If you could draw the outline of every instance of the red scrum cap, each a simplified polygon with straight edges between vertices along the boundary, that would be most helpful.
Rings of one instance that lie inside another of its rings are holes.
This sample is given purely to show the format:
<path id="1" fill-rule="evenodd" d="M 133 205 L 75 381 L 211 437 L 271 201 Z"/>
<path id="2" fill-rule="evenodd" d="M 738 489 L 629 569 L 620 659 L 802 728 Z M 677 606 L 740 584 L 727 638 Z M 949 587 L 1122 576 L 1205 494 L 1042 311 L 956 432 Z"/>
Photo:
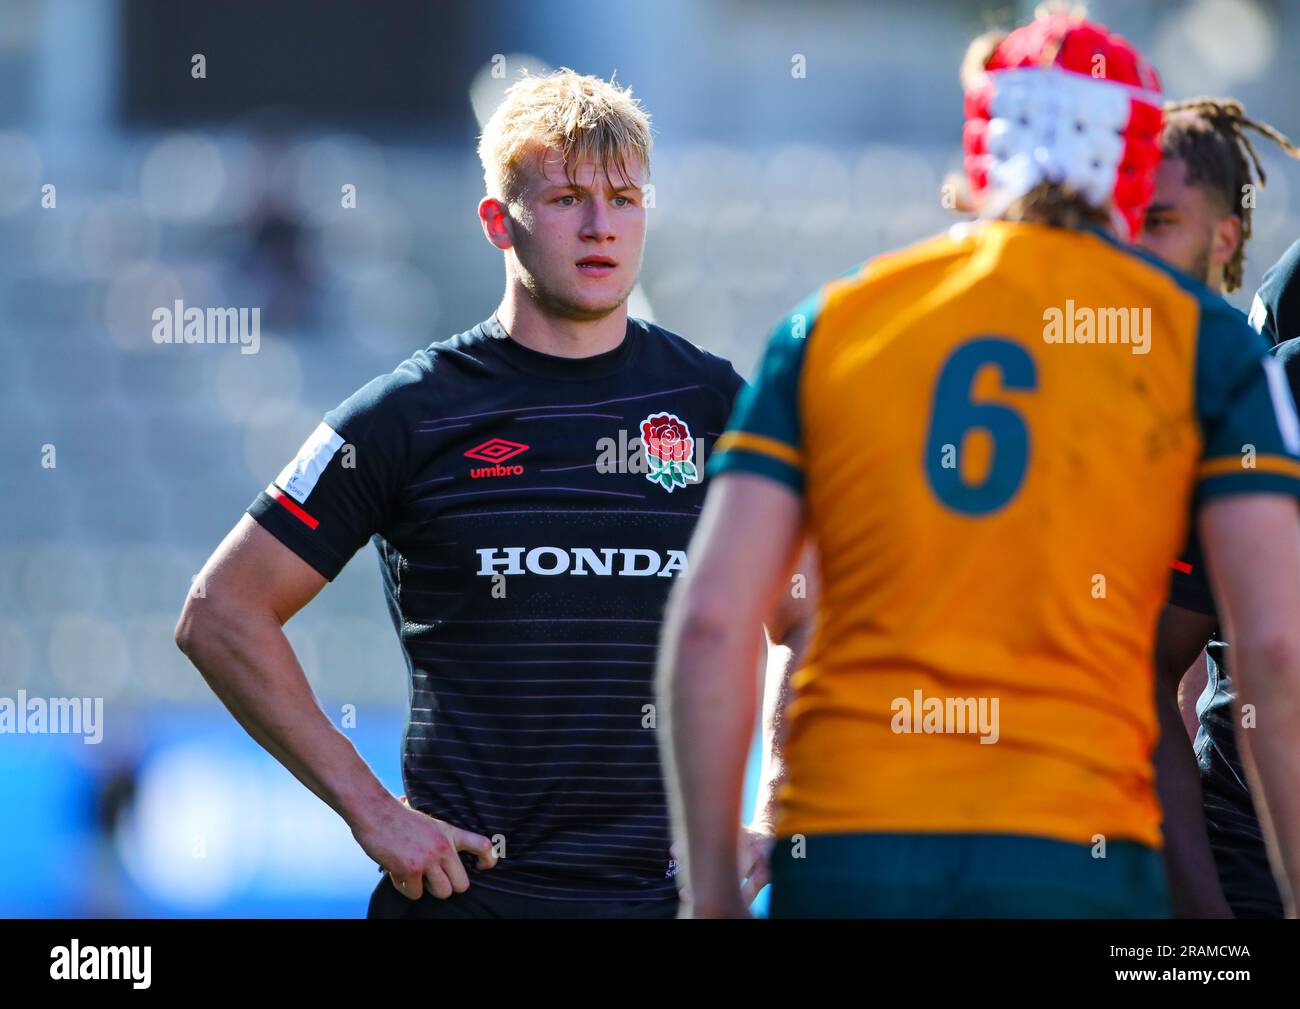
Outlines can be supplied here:
<path id="1" fill-rule="evenodd" d="M 984 216 L 997 216 L 1014 200 L 1045 181 L 1069 185 L 1096 207 L 1110 206 L 1117 232 L 1129 242 L 1136 237 L 1153 194 L 1155 176 L 1161 157 L 1162 97 L 1157 73 L 1131 44 L 1105 27 L 1071 14 L 1057 13 L 1039 19 L 1008 34 L 965 91 L 964 163 L 971 190 Z"/>

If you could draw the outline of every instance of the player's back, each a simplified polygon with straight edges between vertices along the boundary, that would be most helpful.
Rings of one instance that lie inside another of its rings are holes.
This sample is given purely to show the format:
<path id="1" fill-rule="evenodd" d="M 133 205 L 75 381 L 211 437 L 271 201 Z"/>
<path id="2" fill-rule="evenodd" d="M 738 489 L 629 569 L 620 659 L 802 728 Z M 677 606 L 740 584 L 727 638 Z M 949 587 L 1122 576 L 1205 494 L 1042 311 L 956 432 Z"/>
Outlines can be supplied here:
<path id="1" fill-rule="evenodd" d="M 1099 833 L 1159 845 L 1159 816 L 1149 756 L 1156 737 L 1150 653 L 1156 614 L 1166 592 L 1168 561 L 1182 545 L 1202 445 L 1196 418 L 1198 299 L 1171 276 L 1099 234 L 1001 222 L 979 225 L 879 259 L 822 291 L 803 351 L 797 400 L 806 503 L 824 574 L 820 622 L 793 711 L 783 833 L 859 830 L 1030 833 L 1086 842 Z"/>

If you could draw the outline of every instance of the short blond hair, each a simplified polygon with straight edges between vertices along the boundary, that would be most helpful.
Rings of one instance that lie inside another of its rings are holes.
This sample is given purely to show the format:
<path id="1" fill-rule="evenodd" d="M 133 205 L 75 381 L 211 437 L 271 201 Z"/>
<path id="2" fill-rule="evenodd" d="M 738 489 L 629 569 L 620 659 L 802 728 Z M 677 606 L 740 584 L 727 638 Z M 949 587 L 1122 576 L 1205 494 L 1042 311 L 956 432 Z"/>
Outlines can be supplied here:
<path id="1" fill-rule="evenodd" d="M 567 174 L 575 163 L 591 157 L 610 179 L 612 170 L 627 181 L 629 160 L 639 159 L 648 172 L 652 142 L 649 118 L 630 90 L 609 81 L 563 68 L 541 76 L 526 75 L 511 86 L 484 128 L 478 147 L 487 195 L 511 201 L 519 195 L 519 163 L 531 144 L 560 153 Z"/>

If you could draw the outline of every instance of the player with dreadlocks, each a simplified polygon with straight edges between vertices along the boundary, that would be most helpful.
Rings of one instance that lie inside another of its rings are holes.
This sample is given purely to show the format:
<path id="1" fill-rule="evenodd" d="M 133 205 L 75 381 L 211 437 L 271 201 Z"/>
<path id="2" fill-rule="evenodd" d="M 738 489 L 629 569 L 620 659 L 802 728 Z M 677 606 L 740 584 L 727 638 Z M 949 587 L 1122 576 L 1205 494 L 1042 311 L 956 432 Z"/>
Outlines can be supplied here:
<path id="1" fill-rule="evenodd" d="M 1200 280 L 1218 293 L 1229 293 L 1241 287 L 1246 246 L 1252 234 L 1252 214 L 1256 190 L 1266 184 L 1266 175 L 1247 130 L 1271 139 L 1292 157 L 1300 157 L 1300 150 L 1272 126 L 1247 117 L 1241 103 L 1232 99 L 1197 98 L 1165 104 L 1165 121 L 1161 137 L 1163 156 L 1156 178 L 1156 192 L 1146 216 L 1139 245 Z"/>
<path id="2" fill-rule="evenodd" d="M 1234 729 L 1235 694 L 1228 678 L 1219 617 L 1196 538 L 1175 565 L 1169 603 L 1160 619 L 1156 653 L 1160 679 L 1158 702 L 1164 736 L 1157 765 L 1166 812 L 1167 855 L 1175 903 L 1183 913 L 1200 915 L 1281 916 L 1283 909 L 1252 800 Z M 1294 158 L 1300 151 L 1275 128 L 1247 117 L 1241 103 L 1231 99 L 1197 98 L 1167 104 L 1161 139 L 1163 159 L 1139 244 L 1221 293 L 1240 289 L 1257 188 L 1266 184 L 1266 175 L 1248 132 L 1269 138 Z M 1300 390 L 1300 355 L 1282 353 L 1293 394 Z M 1190 750 L 1178 725 L 1180 702 L 1184 719 L 1196 734 Z M 1252 322 L 1270 317 L 1258 294 Z M 1194 816 L 1200 791 L 1205 817 Z M 1173 810 L 1190 810 L 1192 815 L 1175 816 Z M 1276 342 L 1276 330 L 1267 333 Z"/>

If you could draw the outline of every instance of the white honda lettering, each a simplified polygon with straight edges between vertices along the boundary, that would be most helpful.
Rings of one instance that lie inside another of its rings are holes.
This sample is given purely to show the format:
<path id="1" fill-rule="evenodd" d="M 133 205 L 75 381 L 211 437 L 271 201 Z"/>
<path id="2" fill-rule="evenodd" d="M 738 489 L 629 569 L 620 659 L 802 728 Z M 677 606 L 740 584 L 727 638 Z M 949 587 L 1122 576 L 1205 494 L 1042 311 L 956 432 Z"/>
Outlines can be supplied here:
<path id="1" fill-rule="evenodd" d="M 538 547 L 529 551 L 526 560 L 526 566 L 530 572 L 543 575 L 556 575 L 563 574 L 569 570 L 570 562 L 568 552 L 556 547 Z M 556 560 L 551 567 L 543 567 L 542 558 L 548 554 Z"/>
<path id="2" fill-rule="evenodd" d="M 585 575 L 589 573 L 585 566 L 590 566 L 591 572 L 599 576 L 612 576 L 614 556 L 619 552 L 614 548 L 601 548 L 602 559 L 598 559 L 595 551 L 589 548 L 576 548 L 574 552 L 574 561 L 571 573 L 575 575 Z"/>
<path id="3" fill-rule="evenodd" d="M 579 575 L 646 577 L 658 575 L 667 579 L 688 571 L 688 557 L 686 551 L 671 549 L 663 553 L 647 548 L 575 548 L 571 550 L 554 546 L 541 546 L 536 548 L 515 547 L 475 549 L 481 562 L 476 575 L 482 576 L 535 574 L 544 576 Z M 615 557 L 622 558 L 616 570 Z"/>
<path id="4" fill-rule="evenodd" d="M 623 566 L 619 573 L 625 576 L 650 576 L 657 573 L 661 565 L 661 559 L 656 551 L 638 548 L 624 548 L 619 551 L 623 557 Z M 637 569 L 637 558 L 644 558 L 652 565 L 644 569 Z"/>
<path id="5" fill-rule="evenodd" d="M 504 548 L 505 557 L 498 557 L 496 548 L 486 548 L 475 550 L 480 558 L 480 568 L 477 575 L 484 576 L 490 576 L 497 573 L 508 575 L 520 575 L 524 573 L 524 569 L 520 562 L 524 551 L 523 547 Z M 505 569 L 498 572 L 496 567 L 501 564 L 506 565 Z"/>
<path id="6" fill-rule="evenodd" d="M 687 556 L 684 551 L 676 550 L 668 550 L 668 561 L 658 573 L 658 577 L 672 577 L 675 573 L 687 571 Z"/>

